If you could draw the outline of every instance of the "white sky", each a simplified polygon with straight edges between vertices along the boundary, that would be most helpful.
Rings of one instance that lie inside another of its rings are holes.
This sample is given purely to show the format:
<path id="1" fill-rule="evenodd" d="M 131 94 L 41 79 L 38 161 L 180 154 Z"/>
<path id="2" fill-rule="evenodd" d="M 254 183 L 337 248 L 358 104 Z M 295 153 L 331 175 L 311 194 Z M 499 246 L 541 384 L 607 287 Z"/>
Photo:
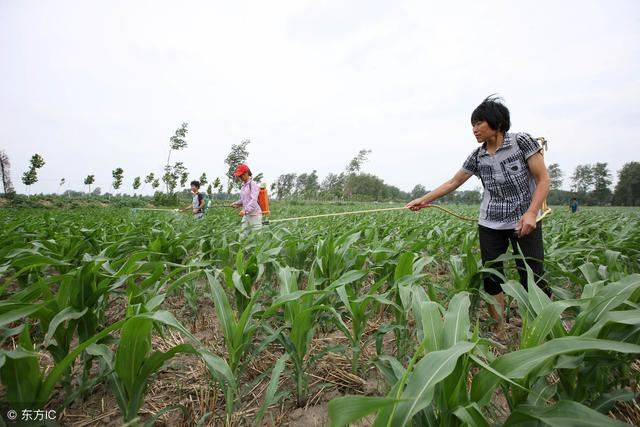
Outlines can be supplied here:
<path id="1" fill-rule="evenodd" d="M 502 94 L 512 114 L 512 129 L 548 138 L 547 163 L 559 163 L 565 174 L 564 188 L 569 188 L 569 177 L 578 164 L 607 162 L 614 176 L 625 162 L 640 160 L 640 4 L 637 0 L 583 1 L 299 1 L 50 1 L 0 0 L 0 146 L 10 157 L 14 186 L 22 193 L 26 187 L 19 180 L 34 152 L 42 155 L 46 162 L 31 193 L 60 191 L 59 180 L 64 176 L 71 189 L 84 190 L 84 176 L 95 173 L 96 185 L 109 192 L 112 170 L 121 166 L 125 172 L 123 191 L 132 193 L 132 178 L 154 172 L 160 174 L 167 155 L 169 138 L 182 122 L 189 122 L 188 148 L 172 155 L 172 161 L 183 161 L 195 180 L 205 171 L 210 179 L 223 176 L 230 145 L 251 138 L 249 163 L 254 173 L 263 172 L 270 183 L 283 173 L 318 171 L 321 180 L 330 172 L 340 172 L 362 147 L 373 150 L 363 170 L 409 192 L 418 182 L 431 189 L 452 176 L 476 145 L 469 122 L 471 111 L 490 93 Z M 462 189 L 480 187 L 479 180 L 472 178 Z"/>

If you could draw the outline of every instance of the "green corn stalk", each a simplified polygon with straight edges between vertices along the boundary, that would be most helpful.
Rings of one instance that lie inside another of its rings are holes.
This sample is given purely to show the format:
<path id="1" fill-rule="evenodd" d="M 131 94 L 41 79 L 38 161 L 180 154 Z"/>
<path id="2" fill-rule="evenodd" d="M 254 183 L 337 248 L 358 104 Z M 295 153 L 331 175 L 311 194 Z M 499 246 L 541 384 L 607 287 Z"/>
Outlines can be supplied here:
<path id="1" fill-rule="evenodd" d="M 273 368 L 271 378 L 267 387 L 263 403 L 256 415 L 254 422 L 255 425 L 262 425 L 262 421 L 267 410 L 271 406 L 276 404 L 280 399 L 284 397 L 287 393 L 283 391 L 277 394 L 278 385 L 281 375 L 285 367 L 285 363 L 290 357 L 286 354 L 279 358 Z"/>
<path id="2" fill-rule="evenodd" d="M 373 303 L 395 306 L 393 302 L 386 298 L 386 295 L 378 295 L 377 292 L 384 283 L 384 280 L 374 284 L 364 296 L 358 296 L 354 287 L 344 285 L 337 288 L 336 291 L 340 300 L 346 309 L 351 321 L 351 326 L 350 330 L 345 324 L 342 329 L 348 331 L 347 337 L 351 343 L 352 353 L 352 373 L 358 373 L 359 369 L 359 360 L 362 348 L 362 338 L 370 313 L 367 308 Z M 401 308 L 395 307 L 399 310 Z"/>
<path id="3" fill-rule="evenodd" d="M 360 279 L 365 272 L 351 271 L 344 274 L 325 289 L 319 290 L 315 289 L 313 282 L 309 282 L 306 290 L 299 290 L 299 272 L 288 267 L 280 269 L 278 273 L 280 284 L 280 295 L 264 313 L 262 325 L 268 335 L 263 344 L 277 340 L 284 348 L 294 366 L 294 377 L 296 388 L 296 401 L 298 406 L 302 406 L 307 398 L 308 389 L 307 368 L 333 348 L 328 348 L 313 357 L 307 357 L 310 344 L 315 333 L 318 316 L 323 312 L 331 313 L 337 324 L 345 333 L 345 326 L 335 309 L 322 303 L 323 299 L 335 289 Z M 278 312 L 282 307 L 285 325 L 275 330 L 268 324 L 267 319 Z"/>
<path id="4" fill-rule="evenodd" d="M 377 365 L 383 367 L 385 377 L 392 382 L 393 386 L 385 398 L 373 397 L 349 396 L 332 400 L 327 407 L 333 426 L 346 425 L 374 412 L 378 412 L 373 426 L 403 426 L 415 422 L 421 425 L 456 425 L 460 423 L 459 419 L 468 415 L 479 416 L 483 419 L 479 410 L 475 411 L 466 390 L 466 373 L 472 361 L 479 360 L 476 356 L 485 356 L 478 344 L 477 333 L 472 335 L 469 330 L 470 326 L 468 310 L 470 304 L 469 293 L 459 293 L 454 296 L 446 312 L 437 303 L 425 299 L 426 295 L 417 294 L 414 301 L 414 310 L 420 312 L 419 328 L 423 338 L 405 370 L 397 359 L 388 357 L 384 360 L 390 363 L 391 369 L 384 368 L 384 362 Z M 443 311 L 445 314 L 444 319 L 440 318 Z M 466 341 L 470 338 L 477 342 Z"/>
<path id="5" fill-rule="evenodd" d="M 244 312 L 252 297 L 252 286 L 260 280 L 264 272 L 264 265 L 257 263 L 256 255 L 252 255 L 246 261 L 242 251 L 238 251 L 236 255 L 235 270 L 228 266 L 223 268 L 223 272 L 226 284 L 230 289 L 234 289 L 235 293 L 236 309 L 240 312 Z"/>
<path id="6" fill-rule="evenodd" d="M 256 291 L 246 305 L 243 312 L 237 314 L 231 306 L 226 293 L 216 277 L 212 272 L 206 270 L 206 275 L 209 287 L 209 296 L 214 304 L 218 321 L 222 329 L 227 350 L 228 356 L 228 363 L 232 372 L 236 375 L 241 362 L 247 353 L 250 347 L 254 336 L 259 325 L 254 319 L 254 316 L 260 308 L 255 302 L 260 294 L 260 290 Z"/>

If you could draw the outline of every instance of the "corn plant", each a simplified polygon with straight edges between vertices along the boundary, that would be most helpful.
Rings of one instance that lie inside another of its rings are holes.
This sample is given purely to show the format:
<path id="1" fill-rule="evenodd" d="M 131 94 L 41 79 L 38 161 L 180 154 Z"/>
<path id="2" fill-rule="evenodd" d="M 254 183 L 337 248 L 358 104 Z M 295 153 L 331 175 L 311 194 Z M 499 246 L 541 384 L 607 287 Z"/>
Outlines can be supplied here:
<path id="1" fill-rule="evenodd" d="M 310 272 L 319 288 L 323 283 L 327 285 L 333 283 L 347 271 L 361 269 L 365 260 L 365 255 L 353 250 L 353 246 L 361 237 L 361 232 L 357 232 L 350 234 L 346 234 L 336 239 L 331 231 L 326 239 L 319 241 L 316 247 L 316 255 Z"/>
<path id="2" fill-rule="evenodd" d="M 396 338 L 396 346 L 399 357 L 404 357 L 408 351 L 409 341 L 409 334 L 406 326 L 408 322 L 413 292 L 417 289 L 417 284 L 425 277 L 422 271 L 425 265 L 431 262 L 431 258 L 427 257 L 418 258 L 412 253 L 406 252 L 399 256 L 397 262 L 390 291 L 394 303 L 392 306 L 395 317 L 395 324 L 390 328 L 383 328 L 381 333 L 387 333 L 390 329 L 394 331 Z M 428 287 L 430 295 L 435 299 L 435 292 L 430 283 Z M 378 344 L 378 354 L 380 346 L 381 334 L 377 336 Z"/>
<path id="3" fill-rule="evenodd" d="M 402 310 L 388 299 L 385 294 L 379 295 L 378 291 L 384 284 L 384 280 L 381 280 L 371 286 L 365 295 L 359 296 L 353 286 L 345 285 L 335 288 L 340 300 L 346 309 L 351 321 L 351 326 L 349 329 L 344 323 L 341 329 L 350 333 L 345 334 L 351 343 L 352 355 L 352 371 L 356 374 L 359 370 L 359 361 L 362 348 L 362 338 L 370 313 L 369 306 L 374 303 L 393 306 L 398 310 Z"/>
<path id="4" fill-rule="evenodd" d="M 246 261 L 243 251 L 238 251 L 236 255 L 235 270 L 228 266 L 222 269 L 227 286 L 235 291 L 235 295 L 236 309 L 240 312 L 244 312 L 247 306 L 251 302 L 253 292 L 252 288 L 254 284 L 260 280 L 264 272 L 264 266 L 257 263 L 257 258 L 255 254 L 250 255 Z"/>
<path id="5" fill-rule="evenodd" d="M 580 402 L 595 403 L 611 395 L 627 396 L 620 387 L 629 384 L 626 379 L 629 375 L 628 364 L 640 351 L 637 332 L 640 320 L 636 309 L 619 311 L 615 309 L 634 303 L 640 283 L 640 276 L 632 275 L 605 286 L 601 283 L 587 285 L 581 299 L 552 301 L 533 283 L 533 276 L 529 270 L 530 285 L 527 293 L 518 283 L 508 281 L 504 286 L 505 292 L 517 300 L 524 317 L 521 350 L 503 355 L 490 364 L 493 369 L 521 385 L 523 389 L 503 385 L 510 406 L 514 412 L 519 406 L 537 402 L 541 397 L 534 397 L 523 390 L 538 390 L 534 396 L 543 396 L 546 401 L 559 398 Z M 486 400 L 494 388 L 501 383 L 498 378 L 487 372 L 481 372 L 474 378 L 472 393 L 478 401 Z M 560 315 L 569 308 L 577 308 L 579 312 L 572 328 L 565 330 L 561 323 Z M 556 371 L 561 381 L 557 384 L 548 383 L 547 374 Z M 617 371 L 617 375 L 610 375 Z"/>
<path id="6" fill-rule="evenodd" d="M 12 407 L 21 408 L 28 402 L 38 408 L 42 408 L 48 401 L 54 388 L 61 380 L 65 373 L 80 354 L 89 346 L 104 338 L 114 331 L 122 327 L 126 320 L 121 320 L 110 325 L 92 337 L 79 344 L 75 347 L 47 373 L 40 370 L 37 357 L 27 328 L 22 329 L 17 348 L 13 350 L 0 350 L 0 377 L 6 388 L 6 395 L 7 401 Z"/>
<path id="7" fill-rule="evenodd" d="M 393 386 L 385 398 L 350 396 L 334 399 L 329 404 L 329 415 L 334 426 L 345 425 L 371 413 L 378 412 L 373 426 L 402 426 L 414 423 L 418 425 L 458 425 L 462 423 L 461 418 L 473 413 L 482 423 L 487 424 L 479 409 L 473 405 L 466 388 L 466 374 L 474 363 L 483 363 L 479 356 L 485 356 L 484 343 L 477 337 L 477 331 L 471 334 L 468 310 L 470 302 L 468 293 L 459 293 L 455 295 L 446 311 L 438 304 L 427 299 L 425 294 L 417 293 L 413 305 L 419 314 L 417 321 L 422 340 L 405 369 L 397 359 L 390 357 L 381 358 L 377 365 L 385 377 Z M 444 311 L 444 320 L 440 317 Z"/>
<path id="8" fill-rule="evenodd" d="M 228 355 L 227 359 L 231 370 L 236 376 L 241 362 L 249 350 L 258 325 L 254 317 L 261 307 L 255 303 L 260 294 L 260 290 L 255 291 L 242 312 L 236 312 L 232 307 L 225 291 L 214 274 L 210 271 L 206 271 L 207 278 L 209 289 L 208 297 L 213 301 L 218 321 L 222 329 L 223 334 Z"/>
<path id="9" fill-rule="evenodd" d="M 339 326 L 343 325 L 342 320 L 334 308 L 323 304 L 323 300 L 335 289 L 359 279 L 363 276 L 365 272 L 353 271 L 347 272 L 325 289 L 319 290 L 315 288 L 315 283 L 308 281 L 306 291 L 299 288 L 299 271 L 284 267 L 279 270 L 278 274 L 280 282 L 280 295 L 263 314 L 263 327 L 268 335 L 264 343 L 276 341 L 283 346 L 294 366 L 294 377 L 296 388 L 296 401 L 299 406 L 303 405 L 307 399 L 308 387 L 307 371 L 316 361 L 332 348 L 325 349 L 319 354 L 308 358 L 309 347 L 316 330 L 318 315 L 323 312 L 330 312 Z M 281 307 L 283 311 L 284 325 L 275 330 L 265 320 L 274 315 Z"/>

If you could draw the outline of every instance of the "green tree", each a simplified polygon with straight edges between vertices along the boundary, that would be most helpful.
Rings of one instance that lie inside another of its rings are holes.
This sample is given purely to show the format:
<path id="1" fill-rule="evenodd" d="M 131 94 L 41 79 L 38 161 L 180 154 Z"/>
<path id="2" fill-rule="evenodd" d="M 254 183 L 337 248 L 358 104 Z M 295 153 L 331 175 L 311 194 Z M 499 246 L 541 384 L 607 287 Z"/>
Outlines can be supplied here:
<path id="1" fill-rule="evenodd" d="M 358 153 L 347 165 L 345 169 L 347 176 L 345 180 L 345 184 L 343 188 L 344 196 L 348 198 L 355 194 L 354 190 L 352 185 L 359 180 L 353 178 L 357 173 L 361 171 L 362 166 L 367 160 L 368 155 L 371 153 L 371 150 L 365 149 L 361 149 Z"/>
<path id="2" fill-rule="evenodd" d="M 30 160 L 30 167 L 28 171 L 24 172 L 22 179 L 22 181 L 27 187 L 29 190 L 29 187 L 38 181 L 37 170 L 43 167 L 45 163 L 44 159 L 38 154 L 34 154 Z"/>
<path id="3" fill-rule="evenodd" d="M 276 181 L 276 187 L 277 199 L 280 200 L 289 197 L 292 193 L 295 186 L 297 175 L 294 173 L 280 175 Z"/>
<path id="4" fill-rule="evenodd" d="M 0 170 L 2 177 L 3 189 L 3 193 L 6 195 L 12 196 L 15 192 L 10 175 L 10 162 L 8 156 L 4 151 L 0 151 Z"/>
<path id="5" fill-rule="evenodd" d="M 578 165 L 575 170 L 571 178 L 572 184 L 572 191 L 579 193 L 583 195 L 590 191 L 594 183 L 594 176 L 592 167 L 589 165 Z"/>
<path id="6" fill-rule="evenodd" d="M 426 194 L 427 192 L 426 188 L 421 184 L 418 184 L 412 189 L 411 194 L 411 198 L 414 199 L 422 196 Z"/>
<path id="7" fill-rule="evenodd" d="M 225 164 L 229 167 L 226 173 L 228 180 L 228 191 L 230 193 L 233 187 L 240 188 L 240 182 L 235 179 L 234 174 L 235 171 L 240 164 L 245 163 L 249 155 L 247 147 L 251 140 L 247 139 L 240 142 L 240 144 L 233 144 L 230 152 L 225 160 Z"/>
<path id="8" fill-rule="evenodd" d="M 112 187 L 115 191 L 121 187 L 123 180 L 123 169 L 121 168 L 117 168 L 112 171 L 113 182 L 112 183 Z"/>
<path id="9" fill-rule="evenodd" d="M 333 173 L 329 173 L 322 182 L 321 187 L 321 191 L 324 197 L 328 199 L 333 199 L 342 198 L 343 194 L 345 181 L 345 177 L 344 173 L 337 174 Z"/>
<path id="10" fill-rule="evenodd" d="M 550 190 L 560 190 L 563 182 L 563 173 L 560 168 L 558 163 L 553 163 L 548 166 L 548 172 L 550 179 Z"/>
<path id="11" fill-rule="evenodd" d="M 185 167 L 180 173 L 180 187 L 183 188 L 184 188 L 189 178 L 188 172 Z"/>
<path id="12" fill-rule="evenodd" d="M 312 199 L 316 197 L 320 187 L 318 182 L 318 178 L 317 171 L 313 170 L 310 174 L 306 174 L 306 173 L 298 175 L 295 186 L 295 196 L 307 199 Z"/>
<path id="13" fill-rule="evenodd" d="M 155 190 L 160 186 L 160 182 L 158 178 L 155 178 L 152 182 L 152 188 Z"/>
<path id="14" fill-rule="evenodd" d="M 91 193 L 91 186 L 95 181 L 95 175 L 89 175 L 85 178 L 84 183 L 84 184 L 88 186 L 89 193 Z"/>
<path id="15" fill-rule="evenodd" d="M 207 178 L 206 173 L 203 172 L 199 179 L 199 181 L 202 187 L 208 183 L 208 179 Z"/>
<path id="16" fill-rule="evenodd" d="M 594 191 L 593 189 L 592 195 L 598 205 L 610 204 L 612 193 L 610 187 L 612 183 L 611 172 L 609 171 L 607 163 L 596 163 L 592 168 Z"/>
<path id="17" fill-rule="evenodd" d="M 140 188 L 141 184 L 141 178 L 142 177 L 138 176 L 134 178 L 133 185 L 132 185 L 134 190 L 138 190 Z"/>
<path id="18" fill-rule="evenodd" d="M 634 206 L 640 206 L 640 162 L 630 162 L 623 165 L 622 169 L 618 173 L 618 181 L 615 188 L 613 196 L 613 202 L 615 205 Z"/>
<path id="19" fill-rule="evenodd" d="M 360 171 L 362 166 L 367 160 L 368 155 L 372 152 L 368 149 L 363 149 L 347 164 L 346 169 L 347 174 L 353 174 Z"/>
<path id="20" fill-rule="evenodd" d="M 174 136 L 170 137 L 170 144 L 168 156 L 167 161 L 167 165 L 171 164 L 170 163 L 170 159 L 171 153 L 174 150 L 178 151 L 187 147 L 186 135 L 188 131 L 188 123 L 183 123 L 175 132 Z"/>
<path id="21" fill-rule="evenodd" d="M 163 181 L 167 187 L 167 194 L 173 193 L 179 182 L 181 187 L 184 187 L 188 178 L 188 173 L 186 168 L 183 164 L 183 162 L 176 162 L 173 166 L 167 165 L 165 167 L 165 173 L 163 176 Z"/>
<path id="22" fill-rule="evenodd" d="M 174 136 L 170 137 L 170 143 L 167 161 L 164 170 L 164 174 L 162 178 L 166 186 L 167 194 L 173 193 L 177 185 L 178 179 L 181 179 L 184 167 L 181 162 L 177 162 L 172 167 L 170 164 L 170 159 L 172 151 L 177 151 L 187 147 L 186 135 L 188 131 L 188 123 L 183 123 L 175 132 Z"/>
<path id="23" fill-rule="evenodd" d="M 150 173 L 145 177 L 144 182 L 145 186 L 147 184 L 152 184 L 155 179 L 155 175 L 152 171 L 152 173 Z M 144 189 L 144 186 L 143 187 Z"/>

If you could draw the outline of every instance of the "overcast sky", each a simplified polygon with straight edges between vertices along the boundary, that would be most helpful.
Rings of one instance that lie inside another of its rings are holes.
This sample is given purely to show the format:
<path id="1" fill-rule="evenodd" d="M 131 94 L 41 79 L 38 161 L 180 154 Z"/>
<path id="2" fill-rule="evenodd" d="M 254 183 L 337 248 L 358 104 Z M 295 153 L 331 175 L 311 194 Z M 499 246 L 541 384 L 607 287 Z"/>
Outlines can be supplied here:
<path id="1" fill-rule="evenodd" d="M 205 171 L 210 179 L 225 175 L 224 160 L 232 144 L 251 139 L 249 163 L 254 173 L 263 172 L 268 183 L 281 174 L 317 171 L 321 179 L 329 172 L 339 172 L 363 147 L 373 151 L 363 169 L 408 192 L 418 183 L 432 189 L 453 175 L 476 145 L 469 122 L 472 110 L 489 94 L 500 93 L 511 111 L 513 131 L 525 131 L 549 140 L 546 163 L 558 163 L 565 174 L 565 189 L 576 165 L 607 162 L 614 176 L 624 163 L 640 159 L 640 1 L 383 1 L 132 1 L 50 1 L 0 0 L 0 148 L 11 158 L 13 182 L 19 192 L 26 192 L 20 178 L 34 152 L 42 155 L 46 162 L 31 193 L 60 191 L 58 184 L 63 176 L 71 189 L 83 190 L 84 176 L 96 174 L 96 185 L 109 192 L 112 170 L 121 166 L 125 173 L 124 191 L 131 192 L 133 177 L 161 171 L 167 156 L 169 138 L 182 122 L 189 122 L 188 148 L 171 156 L 173 161 L 183 161 L 195 180 Z M 480 181 L 472 177 L 463 189 L 479 187 Z"/>

